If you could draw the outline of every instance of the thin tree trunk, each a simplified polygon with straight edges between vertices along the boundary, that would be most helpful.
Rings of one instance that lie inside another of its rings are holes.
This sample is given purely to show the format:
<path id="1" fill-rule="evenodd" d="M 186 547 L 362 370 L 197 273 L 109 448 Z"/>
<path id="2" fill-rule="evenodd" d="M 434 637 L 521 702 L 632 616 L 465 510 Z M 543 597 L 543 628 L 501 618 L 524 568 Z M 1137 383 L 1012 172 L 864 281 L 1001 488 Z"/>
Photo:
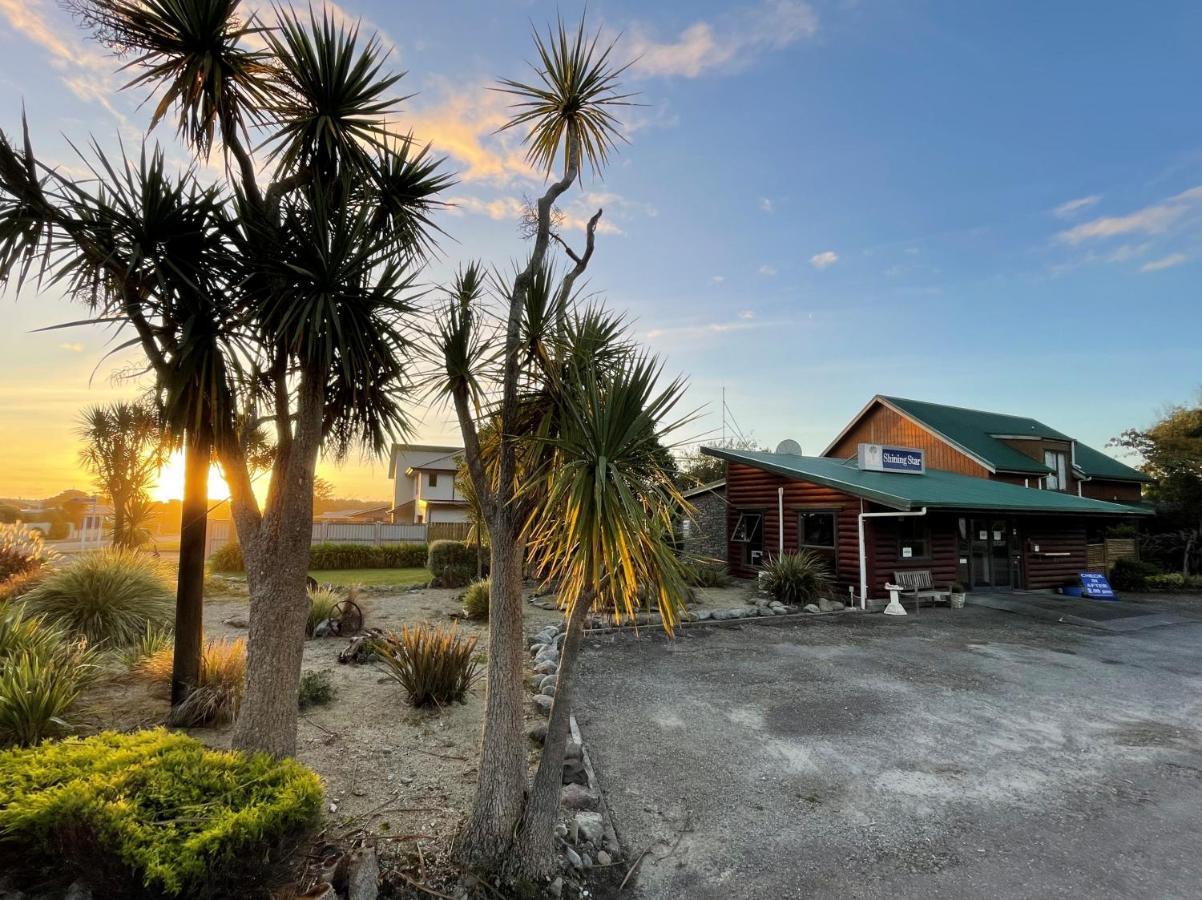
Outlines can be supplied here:
<path id="1" fill-rule="evenodd" d="M 502 511 L 501 521 L 490 523 L 491 548 L 489 638 L 485 718 L 475 802 L 460 843 L 461 857 L 471 866 L 491 871 L 500 869 L 511 847 L 514 826 L 519 820 L 526 783 L 526 755 L 523 734 L 523 648 L 521 594 L 525 548 Z"/>
<path id="2" fill-rule="evenodd" d="M 171 702 L 173 709 L 184 701 L 199 681 L 202 648 L 204 575 L 208 496 L 207 483 L 211 456 L 211 441 L 206 428 L 186 435 L 184 444 L 185 460 L 184 489 L 181 520 L 179 566 L 178 570 Z"/>
<path id="3" fill-rule="evenodd" d="M 570 717 L 576 678 L 576 667 L 586 619 L 592 598 L 579 597 L 572 609 L 567 622 L 555 686 L 555 696 L 548 723 L 548 729 L 532 789 L 525 808 L 513 863 L 517 877 L 535 879 L 551 875 L 555 870 L 554 825 L 559 810 L 566 742 L 570 728 Z"/>

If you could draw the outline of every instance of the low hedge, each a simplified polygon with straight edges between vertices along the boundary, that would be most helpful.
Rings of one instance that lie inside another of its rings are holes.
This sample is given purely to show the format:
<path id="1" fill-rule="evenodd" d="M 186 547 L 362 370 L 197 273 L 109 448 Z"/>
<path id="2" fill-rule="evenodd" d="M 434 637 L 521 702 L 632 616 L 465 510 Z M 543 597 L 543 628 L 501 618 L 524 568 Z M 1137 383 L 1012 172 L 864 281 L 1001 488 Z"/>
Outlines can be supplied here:
<path id="1" fill-rule="evenodd" d="M 155 729 L 123 734 L 109 732 L 0 753 L 0 861 L 11 867 L 41 864 L 66 880 L 82 878 L 98 896 L 211 898 L 248 895 L 247 889 L 315 823 L 321 805 L 322 783 L 314 773 L 294 761 L 213 749 L 184 734 Z"/>
<path id="2" fill-rule="evenodd" d="M 1197 592 L 1202 591 L 1202 576 L 1186 576 L 1178 572 L 1147 576 L 1144 582 L 1146 590 L 1156 592 Z"/>
<path id="3" fill-rule="evenodd" d="M 1131 558 L 1124 558 L 1116 561 L 1111 569 L 1109 579 L 1113 588 L 1117 591 L 1144 591 L 1148 589 L 1147 579 L 1163 574 L 1163 570 L 1153 563 Z"/>
<path id="4" fill-rule="evenodd" d="M 427 544 L 396 544 L 375 546 L 371 545 L 332 543 L 313 544 L 310 550 L 309 566 L 311 570 L 390 569 L 399 568 L 419 568 L 426 565 L 428 553 Z M 217 572 L 245 572 L 245 563 L 240 545 L 233 543 L 221 547 L 209 557 L 210 570 Z"/>
<path id="5" fill-rule="evenodd" d="M 430 543 L 426 565 L 436 576 L 448 566 L 476 567 L 476 548 L 458 540 L 437 540 Z"/>

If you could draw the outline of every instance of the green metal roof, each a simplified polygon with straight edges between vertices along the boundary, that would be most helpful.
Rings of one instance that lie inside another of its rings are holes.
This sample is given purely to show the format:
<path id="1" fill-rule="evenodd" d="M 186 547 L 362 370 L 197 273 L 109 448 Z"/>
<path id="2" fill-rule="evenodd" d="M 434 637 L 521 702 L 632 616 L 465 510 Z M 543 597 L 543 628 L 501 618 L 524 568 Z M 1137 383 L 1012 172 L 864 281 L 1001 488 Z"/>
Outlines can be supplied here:
<path id="1" fill-rule="evenodd" d="M 703 447 L 701 452 L 731 462 L 740 463 L 788 478 L 819 484 L 896 509 L 905 511 L 926 507 L 938 509 L 1124 516 L 1153 514 L 1149 508 L 1095 500 L 1071 494 L 1025 487 L 1004 482 L 930 469 L 922 475 L 861 471 L 854 462 L 825 457 L 815 457 Z"/>
<path id="2" fill-rule="evenodd" d="M 879 399 L 896 408 L 1000 471 L 1044 475 L 1052 471 L 1049 467 L 1006 444 L 1000 437 L 1019 437 L 1074 441 L 1071 437 L 1032 418 L 969 409 L 882 395 Z M 1146 482 L 1150 480 L 1147 476 L 1101 452 L 1076 441 L 1074 461 L 1076 469 L 1089 478 L 1102 478 Z"/>

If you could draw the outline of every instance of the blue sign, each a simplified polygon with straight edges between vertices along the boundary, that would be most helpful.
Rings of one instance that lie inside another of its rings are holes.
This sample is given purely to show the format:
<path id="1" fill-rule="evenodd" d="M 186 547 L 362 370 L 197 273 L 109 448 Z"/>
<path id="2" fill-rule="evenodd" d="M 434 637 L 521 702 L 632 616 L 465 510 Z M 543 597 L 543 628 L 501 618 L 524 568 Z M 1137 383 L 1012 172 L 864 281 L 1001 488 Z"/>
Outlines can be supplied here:
<path id="1" fill-rule="evenodd" d="M 1114 600 L 1118 599 L 1110 584 L 1104 574 L 1084 572 L 1079 574 L 1084 596 L 1094 599 Z"/>
<path id="2" fill-rule="evenodd" d="M 916 449 L 899 448 L 883 446 L 881 460 L 882 468 L 887 471 L 922 473 L 924 469 L 923 451 Z"/>

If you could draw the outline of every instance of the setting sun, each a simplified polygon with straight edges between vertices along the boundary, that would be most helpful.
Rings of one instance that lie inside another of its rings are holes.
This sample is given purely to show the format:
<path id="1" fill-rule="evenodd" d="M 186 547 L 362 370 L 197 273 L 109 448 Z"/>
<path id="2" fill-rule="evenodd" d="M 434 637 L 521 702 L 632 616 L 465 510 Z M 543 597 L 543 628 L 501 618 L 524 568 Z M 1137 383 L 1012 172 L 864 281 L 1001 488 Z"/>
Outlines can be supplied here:
<path id="1" fill-rule="evenodd" d="M 173 453 L 166 465 L 160 470 L 158 482 L 153 491 L 153 499 L 160 502 L 182 499 L 185 467 L 182 450 Z M 229 489 L 218 466 L 212 465 L 209 472 L 208 485 L 209 501 L 214 502 L 229 499 Z"/>

